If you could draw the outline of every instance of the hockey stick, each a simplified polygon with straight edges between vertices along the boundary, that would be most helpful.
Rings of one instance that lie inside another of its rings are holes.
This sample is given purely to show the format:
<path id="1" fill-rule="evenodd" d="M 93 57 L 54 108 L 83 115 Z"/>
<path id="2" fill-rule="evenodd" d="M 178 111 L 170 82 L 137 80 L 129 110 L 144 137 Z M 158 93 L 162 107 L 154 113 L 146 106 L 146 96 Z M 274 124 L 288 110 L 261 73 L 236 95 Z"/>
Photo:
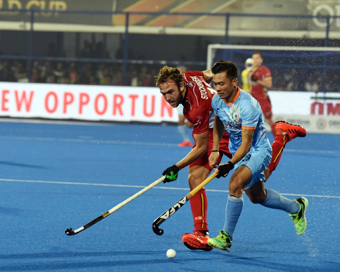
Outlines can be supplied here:
<path id="1" fill-rule="evenodd" d="M 162 182 L 165 176 L 163 176 L 154 182 L 138 192 L 119 204 L 109 210 L 95 219 L 83 226 L 73 231 L 71 227 L 65 230 L 65 234 L 70 236 L 78 233 L 88 228 L 97 223 L 106 217 L 124 206 L 136 198 L 152 188 L 161 182 Z"/>
<path id="2" fill-rule="evenodd" d="M 160 216 L 155 220 L 154 221 L 152 227 L 154 232 L 158 235 L 161 235 L 165 232 L 161 229 L 159 229 L 159 226 L 165 221 L 179 209 L 189 200 L 200 190 L 214 178 L 218 175 L 214 173 L 206 179 L 198 186 L 187 194 L 186 196 L 181 199 L 169 209 Z"/>

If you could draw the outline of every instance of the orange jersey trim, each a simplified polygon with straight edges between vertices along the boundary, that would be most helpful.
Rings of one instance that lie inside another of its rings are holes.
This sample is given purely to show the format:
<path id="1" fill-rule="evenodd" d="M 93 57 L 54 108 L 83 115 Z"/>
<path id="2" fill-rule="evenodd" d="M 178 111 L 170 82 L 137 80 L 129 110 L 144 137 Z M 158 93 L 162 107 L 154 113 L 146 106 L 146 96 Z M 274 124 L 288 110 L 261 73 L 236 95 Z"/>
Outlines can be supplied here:
<path id="1" fill-rule="evenodd" d="M 254 130 L 256 129 L 256 127 L 252 127 L 242 126 L 242 128 Z"/>
<path id="2" fill-rule="evenodd" d="M 227 103 L 224 99 L 224 103 L 228 105 L 230 105 L 234 103 L 235 103 L 235 102 L 238 98 L 240 96 L 241 90 L 238 86 L 237 89 L 238 90 L 235 96 L 233 101 L 231 103 Z"/>

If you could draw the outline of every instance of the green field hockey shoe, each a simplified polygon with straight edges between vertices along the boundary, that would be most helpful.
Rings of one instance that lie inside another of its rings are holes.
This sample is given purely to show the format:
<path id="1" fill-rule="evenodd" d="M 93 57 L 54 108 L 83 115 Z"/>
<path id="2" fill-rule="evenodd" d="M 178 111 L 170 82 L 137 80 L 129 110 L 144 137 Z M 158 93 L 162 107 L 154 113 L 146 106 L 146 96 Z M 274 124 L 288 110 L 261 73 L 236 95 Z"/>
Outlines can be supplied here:
<path id="1" fill-rule="evenodd" d="M 221 230 L 219 235 L 213 238 L 209 238 L 207 242 L 207 243 L 209 246 L 217 248 L 221 250 L 229 252 L 232 242 L 232 240 L 228 233 L 223 230 Z"/>
<path id="2" fill-rule="evenodd" d="M 308 206 L 308 202 L 307 198 L 303 197 L 295 199 L 295 201 L 300 205 L 300 209 L 298 213 L 294 214 L 289 213 L 289 215 L 292 219 L 295 225 L 295 228 L 297 235 L 300 235 L 304 233 L 306 229 L 307 225 L 307 220 L 305 216 L 306 211 Z"/>

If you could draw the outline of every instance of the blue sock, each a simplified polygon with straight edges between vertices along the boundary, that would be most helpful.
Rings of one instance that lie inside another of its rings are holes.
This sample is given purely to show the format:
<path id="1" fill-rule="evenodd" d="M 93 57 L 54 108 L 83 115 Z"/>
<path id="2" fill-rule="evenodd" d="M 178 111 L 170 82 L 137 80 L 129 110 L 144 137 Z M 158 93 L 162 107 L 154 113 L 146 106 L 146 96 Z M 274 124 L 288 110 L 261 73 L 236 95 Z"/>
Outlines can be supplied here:
<path id="1" fill-rule="evenodd" d="M 243 195 L 239 198 L 232 196 L 229 195 L 228 198 L 226 209 L 225 220 L 225 224 L 223 228 L 231 237 L 233 236 L 235 228 L 242 210 L 243 206 Z"/>
<path id="2" fill-rule="evenodd" d="M 179 131 L 183 139 L 183 140 L 188 141 L 190 141 L 190 137 L 189 139 L 186 128 L 186 127 L 185 123 L 184 125 L 179 125 L 178 128 Z"/>
<path id="3" fill-rule="evenodd" d="M 267 190 L 267 196 L 266 200 L 262 203 L 260 204 L 262 205 L 269 208 L 282 210 L 287 212 L 290 213 L 294 214 L 298 212 L 300 208 L 300 206 L 296 201 L 288 199 L 284 197 L 274 190 L 268 189 Z"/>

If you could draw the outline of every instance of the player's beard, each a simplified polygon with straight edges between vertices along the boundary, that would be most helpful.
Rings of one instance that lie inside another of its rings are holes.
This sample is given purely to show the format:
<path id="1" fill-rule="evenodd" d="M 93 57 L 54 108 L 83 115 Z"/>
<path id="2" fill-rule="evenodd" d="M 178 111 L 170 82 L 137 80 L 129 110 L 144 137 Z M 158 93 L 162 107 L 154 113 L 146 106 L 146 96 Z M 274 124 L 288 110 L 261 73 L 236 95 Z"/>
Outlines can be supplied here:
<path id="1" fill-rule="evenodd" d="M 181 98 L 177 98 L 179 99 L 176 99 L 171 102 L 166 101 L 170 104 L 171 107 L 176 108 L 182 103 L 182 99 Z"/>
<path id="2" fill-rule="evenodd" d="M 233 88 L 232 93 L 231 91 L 230 95 L 225 98 L 223 98 L 227 103 L 231 103 L 233 101 L 229 101 L 231 97 L 232 97 L 235 92 L 237 92 L 237 88 Z"/>

